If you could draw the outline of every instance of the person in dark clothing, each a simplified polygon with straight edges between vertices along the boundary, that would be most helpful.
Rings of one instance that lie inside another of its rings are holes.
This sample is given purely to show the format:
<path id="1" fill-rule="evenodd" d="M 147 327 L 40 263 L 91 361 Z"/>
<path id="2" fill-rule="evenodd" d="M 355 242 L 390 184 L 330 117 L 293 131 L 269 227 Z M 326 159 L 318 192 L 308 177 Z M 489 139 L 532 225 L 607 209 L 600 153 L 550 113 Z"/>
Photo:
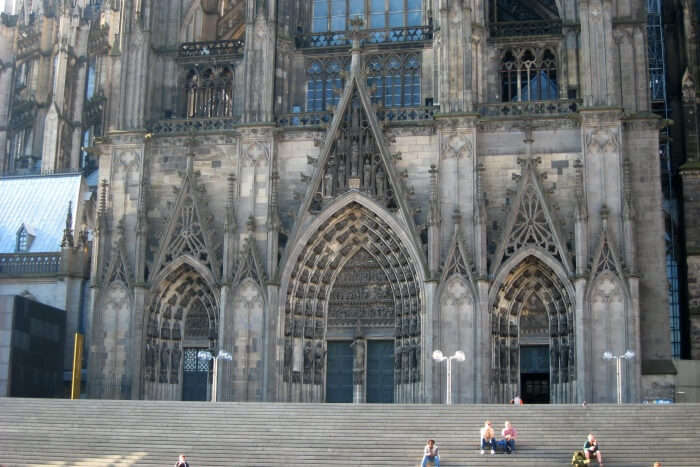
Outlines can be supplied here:
<path id="1" fill-rule="evenodd" d="M 182 453 L 179 457 L 177 462 L 176 462 L 174 467 L 190 467 L 188 462 L 186 460 L 186 456 L 183 454 Z"/>

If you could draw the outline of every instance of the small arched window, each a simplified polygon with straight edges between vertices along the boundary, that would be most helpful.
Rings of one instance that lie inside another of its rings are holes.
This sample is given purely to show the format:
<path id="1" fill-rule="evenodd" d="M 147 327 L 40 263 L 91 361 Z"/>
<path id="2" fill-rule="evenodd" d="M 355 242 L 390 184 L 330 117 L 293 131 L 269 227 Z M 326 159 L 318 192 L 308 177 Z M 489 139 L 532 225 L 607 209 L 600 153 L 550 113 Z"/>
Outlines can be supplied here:
<path id="1" fill-rule="evenodd" d="M 29 251 L 32 243 L 35 236 L 32 229 L 24 223 L 22 225 L 17 232 L 16 249 L 16 253 L 25 253 Z"/>
<path id="2" fill-rule="evenodd" d="M 501 81 L 501 98 L 502 102 L 523 101 L 557 100 L 559 94 L 556 57 L 550 49 L 510 49 L 505 51 L 502 56 L 500 69 Z"/>
<path id="3" fill-rule="evenodd" d="M 194 67 L 186 72 L 184 86 L 186 113 L 186 118 L 205 118 L 230 117 L 233 113 L 233 72 L 230 67 L 210 67 L 203 70 Z"/>

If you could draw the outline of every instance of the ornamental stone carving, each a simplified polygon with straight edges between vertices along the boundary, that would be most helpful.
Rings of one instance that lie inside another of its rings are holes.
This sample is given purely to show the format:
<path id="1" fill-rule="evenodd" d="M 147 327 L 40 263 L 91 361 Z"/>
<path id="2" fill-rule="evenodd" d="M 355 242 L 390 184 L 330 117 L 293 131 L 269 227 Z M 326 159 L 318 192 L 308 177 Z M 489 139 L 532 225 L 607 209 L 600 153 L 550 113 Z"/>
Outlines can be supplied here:
<path id="1" fill-rule="evenodd" d="M 619 148 L 618 131 L 614 128 L 598 128 L 587 130 L 585 139 L 588 152 L 601 154 L 604 153 L 611 153 L 616 152 Z"/>

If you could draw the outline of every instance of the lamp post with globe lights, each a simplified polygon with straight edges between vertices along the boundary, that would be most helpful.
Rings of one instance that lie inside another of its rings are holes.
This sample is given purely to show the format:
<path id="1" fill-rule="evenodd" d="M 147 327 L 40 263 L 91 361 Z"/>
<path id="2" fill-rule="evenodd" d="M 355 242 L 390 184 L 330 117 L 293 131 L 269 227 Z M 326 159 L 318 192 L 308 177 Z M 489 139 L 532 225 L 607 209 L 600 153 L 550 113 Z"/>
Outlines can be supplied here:
<path id="1" fill-rule="evenodd" d="M 608 351 L 604 352 L 602 358 L 605 360 L 615 360 L 616 362 L 617 391 L 617 403 L 622 405 L 622 360 L 629 360 L 635 357 L 635 353 L 633 351 L 627 350 L 624 354 L 617 356 Z"/>
<path id="2" fill-rule="evenodd" d="M 211 401 L 216 403 L 217 399 L 218 375 L 218 361 L 222 359 L 225 360 L 232 360 L 232 356 L 230 353 L 220 349 L 218 353 L 215 357 L 210 351 L 206 350 L 198 351 L 197 357 L 202 360 L 207 360 L 205 361 L 213 360 L 212 385 L 212 392 Z"/>
<path id="3" fill-rule="evenodd" d="M 435 350 L 432 354 L 433 359 L 438 362 L 447 361 L 447 379 L 446 402 L 448 405 L 452 404 L 451 377 L 451 368 L 452 360 L 465 361 L 465 355 L 463 351 L 456 351 L 454 355 L 449 357 L 445 356 L 441 350 Z"/>

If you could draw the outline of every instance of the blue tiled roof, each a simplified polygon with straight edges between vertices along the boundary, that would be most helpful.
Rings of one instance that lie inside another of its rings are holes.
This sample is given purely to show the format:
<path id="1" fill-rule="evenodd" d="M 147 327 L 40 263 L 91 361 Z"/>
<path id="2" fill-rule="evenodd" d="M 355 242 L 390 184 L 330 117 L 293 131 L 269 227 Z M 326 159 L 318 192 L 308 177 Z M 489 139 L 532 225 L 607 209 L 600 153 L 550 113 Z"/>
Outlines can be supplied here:
<path id="1" fill-rule="evenodd" d="M 0 253 L 14 253 L 16 249 L 17 233 L 22 225 L 26 224 L 35 236 L 28 252 L 59 252 L 64 229 L 69 201 L 71 201 L 74 230 L 77 220 L 77 212 L 81 198 L 82 174 L 16 177 L 0 178 Z"/>

